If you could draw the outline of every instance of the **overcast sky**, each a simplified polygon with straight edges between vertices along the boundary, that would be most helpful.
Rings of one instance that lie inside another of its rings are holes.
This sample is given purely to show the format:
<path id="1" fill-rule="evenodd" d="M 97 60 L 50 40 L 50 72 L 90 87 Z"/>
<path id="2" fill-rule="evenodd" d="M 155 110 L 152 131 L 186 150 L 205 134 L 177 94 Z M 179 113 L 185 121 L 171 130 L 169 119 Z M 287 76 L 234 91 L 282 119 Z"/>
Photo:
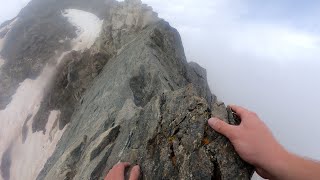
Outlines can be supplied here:
<path id="1" fill-rule="evenodd" d="M 272 130 L 279 141 L 287 148 L 293 152 L 320 160 L 320 105 L 320 58 L 320 1 L 276 0 L 260 1 L 234 0 L 145 0 L 143 1 L 152 6 L 158 12 L 159 16 L 167 20 L 170 24 L 178 29 L 181 34 L 188 60 L 197 62 L 207 69 L 211 90 L 223 101 L 244 106 L 256 111 Z M 0 6 L 0 22 L 14 17 L 21 8 L 26 4 L 27 0 L 12 0 L 8 1 L 0 0 L 5 6 Z"/>

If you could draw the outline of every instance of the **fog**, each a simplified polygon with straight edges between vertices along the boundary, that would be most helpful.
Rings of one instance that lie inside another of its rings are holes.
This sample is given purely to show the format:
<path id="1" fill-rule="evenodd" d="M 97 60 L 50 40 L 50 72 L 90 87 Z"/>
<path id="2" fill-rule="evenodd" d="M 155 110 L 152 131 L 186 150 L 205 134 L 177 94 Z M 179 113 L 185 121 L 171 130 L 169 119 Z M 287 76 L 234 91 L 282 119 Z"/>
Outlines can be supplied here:
<path id="1" fill-rule="evenodd" d="M 300 155 L 320 160 L 320 129 L 319 107 L 320 97 L 320 84 L 319 80 L 320 74 L 320 27 L 318 18 L 320 14 L 320 2 L 306 1 L 259 1 L 259 5 L 253 1 L 244 0 L 240 1 L 222 0 L 172 0 L 168 1 L 158 0 L 143 0 L 158 12 L 160 17 L 165 19 L 181 33 L 188 61 L 195 61 L 208 70 L 208 79 L 212 92 L 216 94 L 221 101 L 244 106 L 258 113 L 270 128 L 278 140 L 289 150 Z M 13 17 L 26 2 L 25 0 L 14 0 L 6 3 L 9 7 L 1 6 L 0 11 L 0 23 Z M 1 0 L 1 5 L 6 1 Z"/>
<path id="2" fill-rule="evenodd" d="M 320 160 L 320 145 L 317 141 L 320 137 L 320 119 L 318 115 L 319 110 L 320 94 L 319 72 L 320 66 L 319 58 L 320 48 L 319 25 L 316 19 L 320 3 L 312 2 L 301 2 L 291 1 L 283 2 L 271 1 L 255 4 L 250 1 L 206 0 L 199 1 L 185 0 L 178 0 L 165 3 L 159 0 L 144 0 L 158 12 L 159 16 L 169 21 L 181 34 L 188 60 L 197 62 L 207 69 L 208 79 L 212 92 L 227 104 L 237 104 L 248 108 L 258 113 L 270 128 L 278 140 L 289 150 L 300 155 L 311 157 Z"/>
<path id="3" fill-rule="evenodd" d="M 19 12 L 30 0 L 12 0 L 8 1 L 4 0 L 0 0 L 0 24 L 5 21 L 14 18 Z"/>
<path id="4" fill-rule="evenodd" d="M 258 113 L 261 118 L 270 128 L 281 144 L 294 153 L 315 159 L 320 160 L 320 145 L 318 141 L 320 134 L 319 128 L 320 124 L 319 111 L 320 93 L 320 64 L 319 60 L 320 50 L 320 28 L 317 18 L 319 14 L 319 3 L 308 1 L 259 1 L 261 4 L 254 4 L 253 1 L 209 0 L 194 1 L 190 0 L 178 0 L 168 3 L 158 0 L 144 0 L 149 4 L 165 19 L 178 29 L 181 34 L 188 60 L 197 62 L 207 69 L 208 79 L 212 92 L 227 104 L 237 104 L 248 108 Z M 252 179 L 259 179 L 256 174 Z"/>

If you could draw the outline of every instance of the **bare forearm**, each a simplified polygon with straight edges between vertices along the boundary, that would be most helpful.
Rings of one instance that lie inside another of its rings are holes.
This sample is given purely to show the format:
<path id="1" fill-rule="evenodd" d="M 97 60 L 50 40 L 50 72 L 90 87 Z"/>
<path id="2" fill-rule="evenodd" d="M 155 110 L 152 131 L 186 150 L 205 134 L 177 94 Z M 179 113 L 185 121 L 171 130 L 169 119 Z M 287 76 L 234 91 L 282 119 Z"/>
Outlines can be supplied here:
<path id="1" fill-rule="evenodd" d="M 306 159 L 290 153 L 286 153 L 283 158 L 282 162 L 278 164 L 278 167 L 271 172 L 270 173 L 273 178 L 271 179 L 280 180 L 300 180 L 304 179 L 313 180 L 319 180 L 320 178 L 320 163 L 315 161 Z"/>

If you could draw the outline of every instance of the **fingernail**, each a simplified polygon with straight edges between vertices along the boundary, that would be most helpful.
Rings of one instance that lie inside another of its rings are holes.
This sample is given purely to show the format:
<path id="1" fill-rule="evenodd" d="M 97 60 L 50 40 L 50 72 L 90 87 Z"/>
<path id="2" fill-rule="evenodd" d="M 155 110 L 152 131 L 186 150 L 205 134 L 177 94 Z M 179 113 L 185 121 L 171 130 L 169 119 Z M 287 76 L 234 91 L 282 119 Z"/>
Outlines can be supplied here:
<path id="1" fill-rule="evenodd" d="M 214 126 L 216 123 L 218 119 L 216 118 L 211 118 L 208 120 L 208 124 L 211 126 Z"/>

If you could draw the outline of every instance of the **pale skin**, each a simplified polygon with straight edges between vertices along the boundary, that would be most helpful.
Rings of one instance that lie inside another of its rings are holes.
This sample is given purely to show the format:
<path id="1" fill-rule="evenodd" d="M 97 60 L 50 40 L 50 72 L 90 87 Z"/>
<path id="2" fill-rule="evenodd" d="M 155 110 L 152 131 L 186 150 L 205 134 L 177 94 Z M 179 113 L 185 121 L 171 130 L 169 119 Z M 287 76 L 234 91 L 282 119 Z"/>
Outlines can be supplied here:
<path id="1" fill-rule="evenodd" d="M 125 180 L 125 169 L 129 167 L 130 165 L 130 163 L 126 162 L 121 162 L 117 164 L 116 164 L 109 172 L 105 178 L 104 180 Z M 132 168 L 130 173 L 129 180 L 138 180 L 140 175 L 140 169 L 139 165 L 137 165 Z"/>
<path id="2" fill-rule="evenodd" d="M 237 126 L 230 125 L 217 118 L 212 118 L 208 120 L 208 124 L 216 131 L 225 136 L 231 141 L 235 149 L 242 159 L 255 167 L 258 174 L 264 178 L 275 180 L 300 180 L 304 179 L 313 180 L 320 180 L 320 163 L 315 161 L 306 159 L 293 154 L 285 150 L 276 140 L 269 129 L 260 119 L 257 114 L 239 106 L 231 105 L 230 108 L 237 113 L 237 114 L 241 119 L 241 124 Z M 109 172 L 105 180 L 114 179 L 124 180 L 124 173 L 126 167 L 130 166 L 129 162 L 124 164 L 114 166 Z M 139 166 L 135 166 L 131 171 L 130 180 L 137 180 L 140 174 L 140 170 Z"/>

